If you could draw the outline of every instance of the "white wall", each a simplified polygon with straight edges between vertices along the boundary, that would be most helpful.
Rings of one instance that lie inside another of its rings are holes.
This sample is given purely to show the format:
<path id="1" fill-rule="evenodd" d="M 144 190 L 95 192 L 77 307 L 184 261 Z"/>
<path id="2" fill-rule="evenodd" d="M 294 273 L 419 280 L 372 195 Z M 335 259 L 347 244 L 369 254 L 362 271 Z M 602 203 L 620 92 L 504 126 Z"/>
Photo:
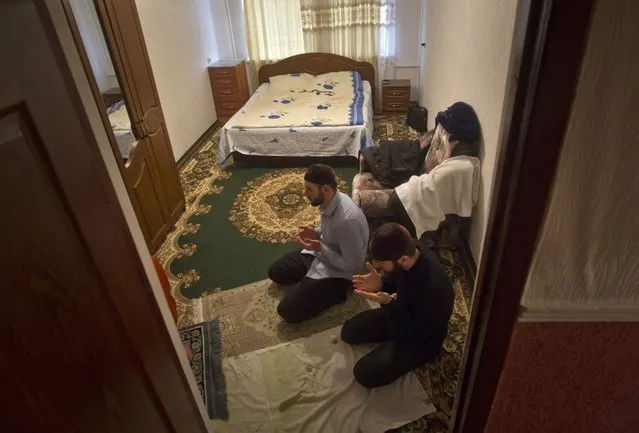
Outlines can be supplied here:
<path id="1" fill-rule="evenodd" d="M 621 0 L 614 2 L 598 1 L 594 12 L 576 93 L 546 217 L 539 240 L 522 302 L 527 308 L 590 308 L 639 306 L 639 135 L 639 57 L 636 50 L 639 45 L 639 3 L 635 0 Z"/>
<path id="2" fill-rule="evenodd" d="M 420 80 L 420 40 L 421 20 L 422 0 L 398 0 L 396 7 L 396 21 L 397 25 L 396 34 L 396 65 L 394 71 L 391 69 L 389 74 L 383 78 L 408 79 L 411 81 L 411 100 L 417 100 L 419 96 Z"/>
<path id="3" fill-rule="evenodd" d="M 208 60 L 214 58 L 216 51 L 215 38 L 211 16 L 211 6 L 208 0 L 175 1 L 171 0 L 136 0 L 138 11 L 147 48 L 175 158 L 179 159 L 216 120 L 215 109 L 207 69 Z"/>
<path id="4" fill-rule="evenodd" d="M 457 101 L 463 101 L 473 106 L 482 124 L 483 144 L 481 149 L 482 175 L 479 200 L 474 210 L 469 243 L 475 261 L 479 263 L 488 216 L 497 154 L 498 142 L 507 78 L 516 12 L 517 1 L 485 0 L 427 0 L 426 5 L 426 69 L 422 83 L 422 102 L 429 111 L 429 127 L 433 127 L 435 115 Z"/>
<path id="5" fill-rule="evenodd" d="M 88 58 L 100 92 L 104 92 L 111 88 L 118 87 L 118 83 L 113 65 L 111 59 L 95 8 L 92 0 L 69 0 Z"/>
<path id="6" fill-rule="evenodd" d="M 242 0 L 209 0 L 211 5 L 211 15 L 216 38 L 216 55 L 215 60 L 223 60 L 248 59 L 248 51 L 245 33 L 245 23 Z"/>

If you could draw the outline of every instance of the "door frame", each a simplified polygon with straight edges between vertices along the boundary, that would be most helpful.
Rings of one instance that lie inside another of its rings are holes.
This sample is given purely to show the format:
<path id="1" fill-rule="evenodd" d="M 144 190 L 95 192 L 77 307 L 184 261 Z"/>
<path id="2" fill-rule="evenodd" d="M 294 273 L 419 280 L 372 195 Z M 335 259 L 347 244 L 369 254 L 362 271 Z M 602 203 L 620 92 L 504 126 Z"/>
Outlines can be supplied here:
<path id="1" fill-rule="evenodd" d="M 578 81 L 595 0 L 582 0 L 577 7 L 567 0 L 521 0 L 518 7 L 499 142 L 499 151 L 494 191 L 477 280 L 470 321 L 450 429 L 451 433 L 467 433 L 484 432 L 509 347 L 511 335 L 520 313 L 520 303 L 535 250 L 538 235 L 543 223 Z"/>
<path id="2" fill-rule="evenodd" d="M 164 410 L 164 415 L 175 432 L 210 432 L 209 425 L 205 422 L 206 412 L 179 338 L 176 325 L 173 321 L 157 275 L 155 271 L 118 165 L 117 155 L 112 151 L 109 134 L 110 128 L 104 128 L 103 105 L 95 97 L 90 76 L 86 72 L 67 14 L 62 0 L 34 1 L 45 27 L 45 31 L 62 74 L 77 117 L 86 136 L 86 150 L 90 153 L 95 175 L 109 204 L 109 211 L 102 216 L 109 224 L 105 231 L 97 229 L 88 220 L 79 218 L 87 232 L 86 246 L 106 283 L 104 287 L 110 298 L 121 327 L 125 330 L 131 349 L 132 356 L 136 358 L 154 391 L 154 397 Z M 111 272 L 114 261 L 119 264 L 118 272 Z M 82 218 L 84 209 L 74 209 Z"/>

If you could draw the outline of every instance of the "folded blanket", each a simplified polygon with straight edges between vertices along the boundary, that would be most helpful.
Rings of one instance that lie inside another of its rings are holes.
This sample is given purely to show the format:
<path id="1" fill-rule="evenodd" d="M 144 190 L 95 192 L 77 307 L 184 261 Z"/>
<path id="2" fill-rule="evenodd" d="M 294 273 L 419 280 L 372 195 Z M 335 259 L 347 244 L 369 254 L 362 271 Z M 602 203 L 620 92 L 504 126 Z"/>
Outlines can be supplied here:
<path id="1" fill-rule="evenodd" d="M 279 86 L 270 86 L 254 95 L 254 101 L 250 103 L 234 117 L 233 128 L 254 128 L 316 126 L 343 126 L 360 125 L 364 123 L 363 115 L 364 89 L 360 74 L 352 71 L 331 74 L 331 78 L 323 80 L 319 77 L 305 88 L 285 89 Z"/>
<path id="2" fill-rule="evenodd" d="M 443 161 L 428 173 L 420 176 L 413 176 L 405 183 L 399 186 L 395 190 L 407 213 L 415 226 L 417 238 L 427 231 L 435 231 L 448 214 L 454 214 L 464 217 L 470 217 L 474 205 L 477 201 L 478 195 L 480 168 L 480 162 L 478 158 L 466 156 L 456 156 Z"/>

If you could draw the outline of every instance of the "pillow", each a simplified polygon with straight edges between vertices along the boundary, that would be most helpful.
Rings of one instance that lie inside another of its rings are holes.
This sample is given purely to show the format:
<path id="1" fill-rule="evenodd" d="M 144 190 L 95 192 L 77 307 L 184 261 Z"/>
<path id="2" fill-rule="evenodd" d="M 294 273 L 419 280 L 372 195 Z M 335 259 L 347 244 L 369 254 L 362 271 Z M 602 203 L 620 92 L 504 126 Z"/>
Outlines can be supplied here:
<path id="1" fill-rule="evenodd" d="M 288 74 L 275 76 L 269 78 L 269 81 L 272 88 L 279 90 L 289 91 L 310 90 L 312 87 L 313 75 L 306 73 L 292 73 Z"/>
<path id="2" fill-rule="evenodd" d="M 319 75 L 314 77 L 312 81 L 311 89 L 324 91 L 324 92 L 333 90 L 337 87 L 346 88 L 341 86 L 345 86 L 352 89 L 354 79 L 360 90 L 363 90 L 363 84 L 360 73 L 356 71 L 341 71 L 339 72 L 333 72 Z"/>

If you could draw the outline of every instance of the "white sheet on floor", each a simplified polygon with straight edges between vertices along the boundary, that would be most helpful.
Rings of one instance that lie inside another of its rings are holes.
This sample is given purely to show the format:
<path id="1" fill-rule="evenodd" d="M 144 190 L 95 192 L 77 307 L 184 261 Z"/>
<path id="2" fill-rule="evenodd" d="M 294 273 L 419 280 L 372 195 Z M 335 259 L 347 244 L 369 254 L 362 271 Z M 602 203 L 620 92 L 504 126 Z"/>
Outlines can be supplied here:
<path id="1" fill-rule="evenodd" d="M 242 109 L 228 121 L 221 130 L 220 141 L 218 148 L 218 161 L 221 165 L 232 152 L 239 152 L 246 155 L 303 157 L 308 156 L 350 156 L 357 157 L 361 148 L 372 145 L 373 121 L 373 107 L 371 86 L 365 80 L 364 84 L 363 125 L 337 126 L 313 126 L 289 128 L 285 127 L 269 127 L 265 124 L 264 128 L 239 128 L 236 124 L 241 113 Z M 256 100 L 260 93 L 267 90 L 270 83 L 263 83 L 244 106 L 249 108 Z"/>
<path id="2" fill-rule="evenodd" d="M 412 177 L 405 183 L 394 189 L 405 208 L 408 215 L 415 226 L 417 237 L 421 236 L 424 232 L 437 230 L 440 222 L 444 221 L 446 215 L 455 214 L 464 217 L 469 217 L 478 198 L 480 170 L 480 160 L 474 157 L 464 156 L 456 156 L 445 160 L 435 167 L 427 174 Z"/>
<path id="3" fill-rule="evenodd" d="M 213 420 L 215 432 L 265 432 L 335 433 L 350 432 L 375 433 L 398 427 L 436 410 L 433 406 L 415 374 L 411 373 L 389 385 L 369 391 L 356 383 L 352 371 L 354 364 L 375 346 L 352 346 L 340 341 L 334 342 L 335 336 L 339 336 L 340 328 L 334 328 L 310 337 L 253 352 L 224 360 L 230 417 L 228 422 Z"/>

